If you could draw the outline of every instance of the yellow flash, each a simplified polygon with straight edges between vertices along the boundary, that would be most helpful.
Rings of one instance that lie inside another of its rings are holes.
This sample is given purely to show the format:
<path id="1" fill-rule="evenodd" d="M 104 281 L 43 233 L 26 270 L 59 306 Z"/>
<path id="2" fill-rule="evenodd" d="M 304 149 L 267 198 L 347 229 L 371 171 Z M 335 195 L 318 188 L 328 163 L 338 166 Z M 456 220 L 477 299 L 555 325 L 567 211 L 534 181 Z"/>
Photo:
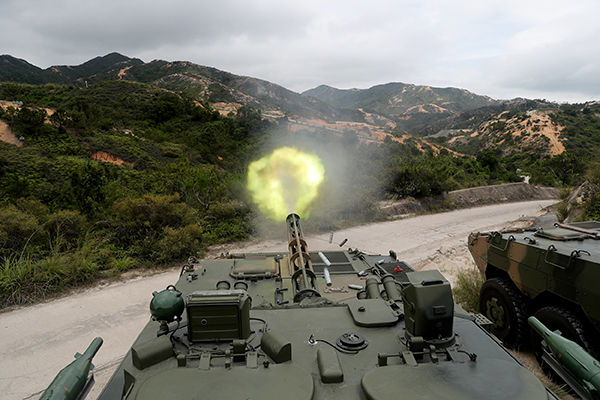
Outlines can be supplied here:
<path id="1" fill-rule="evenodd" d="M 264 214 L 277 221 L 282 221 L 289 213 L 295 212 L 304 217 L 308 216 L 311 203 L 317 196 L 319 187 L 324 178 L 324 168 L 319 158 L 315 155 L 306 153 L 292 147 L 282 147 L 275 150 L 270 154 L 251 163 L 248 168 L 247 188 L 251 194 L 253 200 Z"/>

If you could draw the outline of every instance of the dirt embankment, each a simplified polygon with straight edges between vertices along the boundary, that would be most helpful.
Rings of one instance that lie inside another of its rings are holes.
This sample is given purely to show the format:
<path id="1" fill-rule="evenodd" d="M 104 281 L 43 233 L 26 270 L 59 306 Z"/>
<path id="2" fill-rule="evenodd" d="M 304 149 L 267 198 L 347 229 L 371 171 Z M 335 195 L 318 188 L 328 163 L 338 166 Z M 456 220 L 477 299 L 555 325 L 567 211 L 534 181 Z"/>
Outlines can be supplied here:
<path id="1" fill-rule="evenodd" d="M 22 142 L 19 139 L 14 133 L 9 126 L 9 125 L 2 121 L 0 121 L 0 141 L 1 141 L 15 145 L 19 147 L 22 146 Z"/>
<path id="2" fill-rule="evenodd" d="M 449 192 L 441 196 L 418 200 L 411 197 L 406 198 L 396 201 L 385 201 L 379 203 L 380 210 L 390 218 L 422 213 L 438 209 L 459 209 L 491 204 L 523 201 L 532 200 L 546 200 L 559 198 L 559 190 L 555 188 L 534 186 L 523 182 L 498 185 L 484 186 L 463 189 Z"/>
<path id="3" fill-rule="evenodd" d="M 133 167 L 133 163 L 129 162 L 126 161 L 120 158 L 105 152 L 99 151 L 97 152 L 92 154 L 90 157 L 94 160 L 111 163 L 117 165 L 125 165 L 131 167 Z"/>
<path id="4" fill-rule="evenodd" d="M 11 129 L 9 125 L 5 121 L 0 121 L 0 141 L 8 143 L 21 147 L 23 143 Z M 8 110 L 10 108 L 19 109 L 24 106 L 11 101 L 0 100 L 0 108 L 4 110 Z M 50 122 L 49 118 L 55 113 L 55 110 L 48 108 L 43 108 L 35 107 L 36 109 L 40 109 L 46 111 L 46 123 Z"/>

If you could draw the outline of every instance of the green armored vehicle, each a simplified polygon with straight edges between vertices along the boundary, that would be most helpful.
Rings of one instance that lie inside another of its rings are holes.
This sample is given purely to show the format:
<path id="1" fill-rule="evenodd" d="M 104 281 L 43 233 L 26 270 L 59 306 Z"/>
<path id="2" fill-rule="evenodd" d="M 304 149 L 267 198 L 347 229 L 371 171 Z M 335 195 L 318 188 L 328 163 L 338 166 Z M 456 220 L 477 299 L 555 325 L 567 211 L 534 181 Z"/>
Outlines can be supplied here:
<path id="1" fill-rule="evenodd" d="M 202 399 L 345 399 L 397 400 L 401 399 L 556 399 L 536 377 L 511 356 L 481 325 L 490 323 L 484 318 L 478 320 L 454 304 L 449 283 L 438 271 L 414 271 L 391 251 L 389 255 L 367 255 L 358 250 L 310 252 L 304 239 L 298 215 L 290 214 L 286 220 L 289 242 L 288 249 L 280 253 L 234 254 L 219 260 L 188 261 L 175 284 L 149 297 L 152 316 L 99 396 L 99 400 Z"/>
<path id="2" fill-rule="evenodd" d="M 579 344 L 593 356 L 598 358 L 600 345 L 600 222 L 592 221 L 566 224 L 555 224 L 553 229 L 532 228 L 497 232 L 473 233 L 469 236 L 468 245 L 476 264 L 487 279 L 481 289 L 480 311 L 494 323 L 493 332 L 509 346 L 527 345 L 529 341 L 528 316 L 534 316 L 552 331 L 559 330 L 563 336 Z"/>

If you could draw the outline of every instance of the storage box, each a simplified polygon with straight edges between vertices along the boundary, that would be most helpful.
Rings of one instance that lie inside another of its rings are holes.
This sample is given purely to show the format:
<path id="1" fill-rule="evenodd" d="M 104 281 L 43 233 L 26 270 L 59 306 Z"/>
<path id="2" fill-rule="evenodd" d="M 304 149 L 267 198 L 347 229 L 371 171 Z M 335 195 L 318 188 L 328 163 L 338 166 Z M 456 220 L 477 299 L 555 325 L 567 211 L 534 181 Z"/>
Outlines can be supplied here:
<path id="1" fill-rule="evenodd" d="M 188 340 L 193 342 L 223 340 L 246 339 L 250 333 L 250 326 L 249 313 L 251 306 L 251 299 L 245 290 L 215 290 L 194 292 L 186 297 L 186 304 L 188 323 Z"/>

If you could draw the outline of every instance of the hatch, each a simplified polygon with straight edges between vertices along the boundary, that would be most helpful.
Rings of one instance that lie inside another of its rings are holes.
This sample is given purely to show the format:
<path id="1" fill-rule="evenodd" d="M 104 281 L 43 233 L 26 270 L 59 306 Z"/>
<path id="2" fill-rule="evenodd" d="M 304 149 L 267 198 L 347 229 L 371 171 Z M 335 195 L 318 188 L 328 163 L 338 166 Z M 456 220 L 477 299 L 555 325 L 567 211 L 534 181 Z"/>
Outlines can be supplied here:
<path id="1" fill-rule="evenodd" d="M 192 399 L 197 400 L 204 399 L 219 400 L 242 399 L 266 399 L 309 400 L 313 397 L 314 385 L 312 376 L 302 369 L 289 364 L 271 365 L 267 367 L 250 368 L 244 367 L 236 367 L 228 369 L 221 367 L 214 367 L 205 371 L 198 368 L 174 368 L 156 373 L 141 383 L 140 388 L 135 396 L 135 400 L 174 399 Z"/>
<path id="2" fill-rule="evenodd" d="M 539 230 L 534 233 L 535 236 L 547 239 L 554 240 L 562 241 L 577 240 L 582 240 L 590 237 L 590 235 L 583 233 L 571 230 L 560 228 L 555 228 L 553 229 L 543 230 Z"/>
<path id="3" fill-rule="evenodd" d="M 415 367 L 408 367 L 404 365 L 398 365 L 375 368 L 367 372 L 362 379 L 361 386 L 369 400 L 395 400 L 400 398 L 413 399 L 418 398 L 439 399 L 521 399 L 526 400 L 549 399 L 542 383 L 528 370 L 505 360 L 497 359 L 482 359 L 475 362 L 427 364 L 421 364 Z M 497 378 L 501 375 L 502 379 Z"/>
<path id="4" fill-rule="evenodd" d="M 277 275 L 278 270 L 276 261 L 273 257 L 259 256 L 252 257 L 246 257 L 242 259 L 234 259 L 234 262 L 230 276 L 237 279 L 262 279 L 271 278 Z"/>

